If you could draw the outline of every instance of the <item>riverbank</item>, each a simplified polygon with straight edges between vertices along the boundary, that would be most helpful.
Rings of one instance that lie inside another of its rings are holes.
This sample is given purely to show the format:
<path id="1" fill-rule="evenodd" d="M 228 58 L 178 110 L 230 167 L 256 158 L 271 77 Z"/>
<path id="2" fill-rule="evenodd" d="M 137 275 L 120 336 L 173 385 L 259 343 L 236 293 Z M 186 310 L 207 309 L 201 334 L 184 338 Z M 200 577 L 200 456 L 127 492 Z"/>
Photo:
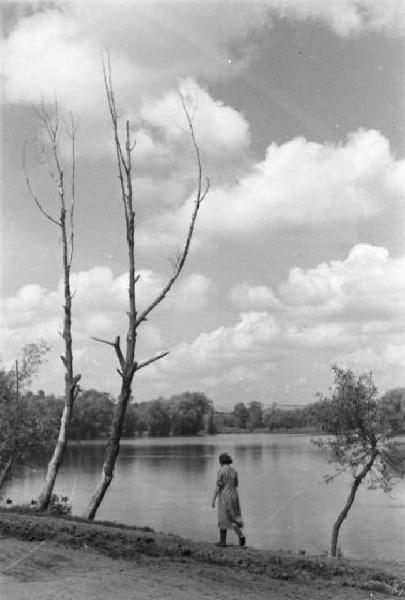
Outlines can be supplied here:
<path id="1" fill-rule="evenodd" d="M 172 535 L 157 533 L 148 528 L 132 527 L 111 523 L 91 523 L 78 519 L 14 513 L 9 510 L 0 510 L 0 567 L 2 575 L 0 589 L 9 600 L 60 598 L 73 598 L 106 600 L 119 594 L 120 599 L 134 598 L 138 600 L 159 599 L 240 598 L 278 600 L 299 598 L 356 600 L 362 598 L 405 597 L 405 562 L 357 561 L 274 551 L 265 551 L 233 546 L 218 548 L 213 544 L 191 541 Z"/>

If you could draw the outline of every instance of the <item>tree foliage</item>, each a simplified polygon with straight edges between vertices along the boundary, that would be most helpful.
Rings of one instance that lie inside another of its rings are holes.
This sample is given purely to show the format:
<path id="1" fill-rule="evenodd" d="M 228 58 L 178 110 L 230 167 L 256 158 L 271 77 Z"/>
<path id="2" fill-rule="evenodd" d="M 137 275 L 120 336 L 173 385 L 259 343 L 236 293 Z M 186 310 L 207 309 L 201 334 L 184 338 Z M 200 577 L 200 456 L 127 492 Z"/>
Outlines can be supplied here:
<path id="1" fill-rule="evenodd" d="M 257 401 L 251 401 L 248 406 L 248 415 L 249 413 L 248 421 L 248 425 L 250 429 L 260 428 L 263 424 L 263 407 L 261 402 Z"/>
<path id="2" fill-rule="evenodd" d="M 345 471 L 351 475 L 351 487 L 345 506 L 338 516 L 332 530 L 331 553 L 335 557 L 340 528 L 346 518 L 355 498 L 358 488 L 364 481 L 368 481 L 371 488 L 380 488 L 387 492 L 391 490 L 395 477 L 404 475 L 403 459 L 396 444 L 391 439 L 392 432 L 384 429 L 384 415 L 381 404 L 377 399 L 377 389 L 374 384 L 371 374 L 356 375 L 350 370 L 344 370 L 333 367 L 335 384 L 330 396 L 321 399 L 319 415 L 328 436 L 315 441 L 318 446 L 328 449 L 330 458 L 337 466 L 336 472 L 325 477 L 328 483 Z"/>
<path id="3" fill-rule="evenodd" d="M 235 426 L 243 429 L 247 428 L 249 417 L 249 411 L 243 402 L 240 402 L 235 405 L 233 409 L 233 414 L 235 421 Z"/>
<path id="4" fill-rule="evenodd" d="M 387 391 L 381 398 L 381 403 L 384 414 L 385 424 L 394 434 L 405 433 L 405 388 L 396 388 Z"/>
<path id="5" fill-rule="evenodd" d="M 44 439 L 44 429 L 45 425 L 39 418 L 34 406 L 30 404 L 29 397 L 24 396 L 27 386 L 31 384 L 33 378 L 37 373 L 44 360 L 49 348 L 44 339 L 39 342 L 28 344 L 23 347 L 21 360 L 17 361 L 12 369 L 0 368 L 0 488 L 10 475 L 14 467 L 24 464 L 31 455 L 41 451 L 50 439 L 49 435 Z"/>
<path id="6" fill-rule="evenodd" d="M 204 426 L 204 415 L 208 412 L 211 403 L 204 394 L 195 392 L 196 393 L 184 392 L 183 394 L 172 396 L 169 402 L 170 406 L 171 420 L 171 433 L 174 435 L 194 435 L 200 432 Z"/>

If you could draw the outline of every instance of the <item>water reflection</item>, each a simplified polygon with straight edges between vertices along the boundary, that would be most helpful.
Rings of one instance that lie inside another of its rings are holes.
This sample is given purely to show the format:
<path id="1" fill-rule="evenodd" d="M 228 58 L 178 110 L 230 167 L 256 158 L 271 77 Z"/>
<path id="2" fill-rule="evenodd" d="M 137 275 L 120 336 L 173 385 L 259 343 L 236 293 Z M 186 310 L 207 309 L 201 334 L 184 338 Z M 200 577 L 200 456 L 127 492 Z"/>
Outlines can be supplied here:
<path id="1" fill-rule="evenodd" d="M 208 438 L 176 438 L 144 439 L 123 442 L 113 482 L 98 514 L 98 518 L 152 526 L 156 529 L 198 539 L 215 540 L 217 536 L 216 511 L 211 508 L 210 501 L 215 483 L 219 454 L 225 450 L 232 455 L 239 473 L 241 502 L 250 545 L 267 548 L 305 549 L 309 552 L 319 552 L 328 549 L 332 525 L 348 494 L 348 479 L 341 478 L 327 487 L 321 479 L 330 469 L 321 452 L 312 444 L 308 436 L 260 434 L 237 435 L 220 435 Z M 394 488 L 393 497 L 362 488 L 341 533 L 341 545 L 345 554 L 355 556 L 378 556 L 390 559 L 402 559 L 405 546 L 405 480 Z M 84 509 L 98 477 L 104 456 L 104 446 L 89 443 L 69 447 L 56 492 L 71 497 L 74 512 L 80 514 Z M 27 470 L 7 485 L 5 493 L 17 502 L 28 501 L 39 493 L 44 473 L 43 469 L 37 471 Z"/>

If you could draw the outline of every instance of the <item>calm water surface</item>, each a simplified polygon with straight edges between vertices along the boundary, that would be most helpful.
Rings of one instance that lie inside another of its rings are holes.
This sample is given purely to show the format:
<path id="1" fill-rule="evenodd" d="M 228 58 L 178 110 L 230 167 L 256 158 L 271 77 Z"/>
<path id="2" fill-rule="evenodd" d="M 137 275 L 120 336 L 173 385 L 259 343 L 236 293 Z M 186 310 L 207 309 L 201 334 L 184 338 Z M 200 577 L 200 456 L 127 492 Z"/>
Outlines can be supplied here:
<path id="1" fill-rule="evenodd" d="M 114 479 L 96 518 L 150 526 L 159 531 L 170 532 L 194 539 L 213 541 L 217 539 L 216 511 L 210 507 L 215 483 L 219 452 L 228 451 L 234 458 L 234 465 L 239 473 L 241 505 L 247 533 L 248 544 L 260 548 L 304 550 L 318 553 L 328 549 L 332 525 L 348 494 L 348 479 L 339 478 L 326 486 L 321 478 L 332 469 L 319 449 L 312 444 L 308 435 L 237 434 L 198 438 L 164 438 L 123 441 Z M 380 491 L 360 490 L 348 517 L 341 530 L 340 545 L 345 555 L 355 557 L 365 556 L 401 560 L 405 558 L 405 481 L 400 481 L 389 496 Z M 82 512 L 93 490 L 103 459 L 103 445 L 83 443 L 79 446 L 70 447 L 55 491 L 71 498 L 75 515 Z M 38 495 L 44 472 L 26 470 L 24 475 L 11 481 L 4 492 L 16 502 L 24 502 Z"/>

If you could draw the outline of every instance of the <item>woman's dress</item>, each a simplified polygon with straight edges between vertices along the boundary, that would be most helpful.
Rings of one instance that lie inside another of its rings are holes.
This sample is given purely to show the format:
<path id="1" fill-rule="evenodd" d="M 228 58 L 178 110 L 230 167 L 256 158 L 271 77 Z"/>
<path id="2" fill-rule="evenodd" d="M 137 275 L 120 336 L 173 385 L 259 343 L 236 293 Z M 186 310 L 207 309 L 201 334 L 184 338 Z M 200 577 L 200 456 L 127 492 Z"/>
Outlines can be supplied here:
<path id="1" fill-rule="evenodd" d="M 220 529 L 233 529 L 243 525 L 241 516 L 241 512 L 238 491 L 238 475 L 235 469 L 228 465 L 224 465 L 218 470 L 217 479 L 217 485 L 219 489 L 218 506 L 218 525 Z"/>

